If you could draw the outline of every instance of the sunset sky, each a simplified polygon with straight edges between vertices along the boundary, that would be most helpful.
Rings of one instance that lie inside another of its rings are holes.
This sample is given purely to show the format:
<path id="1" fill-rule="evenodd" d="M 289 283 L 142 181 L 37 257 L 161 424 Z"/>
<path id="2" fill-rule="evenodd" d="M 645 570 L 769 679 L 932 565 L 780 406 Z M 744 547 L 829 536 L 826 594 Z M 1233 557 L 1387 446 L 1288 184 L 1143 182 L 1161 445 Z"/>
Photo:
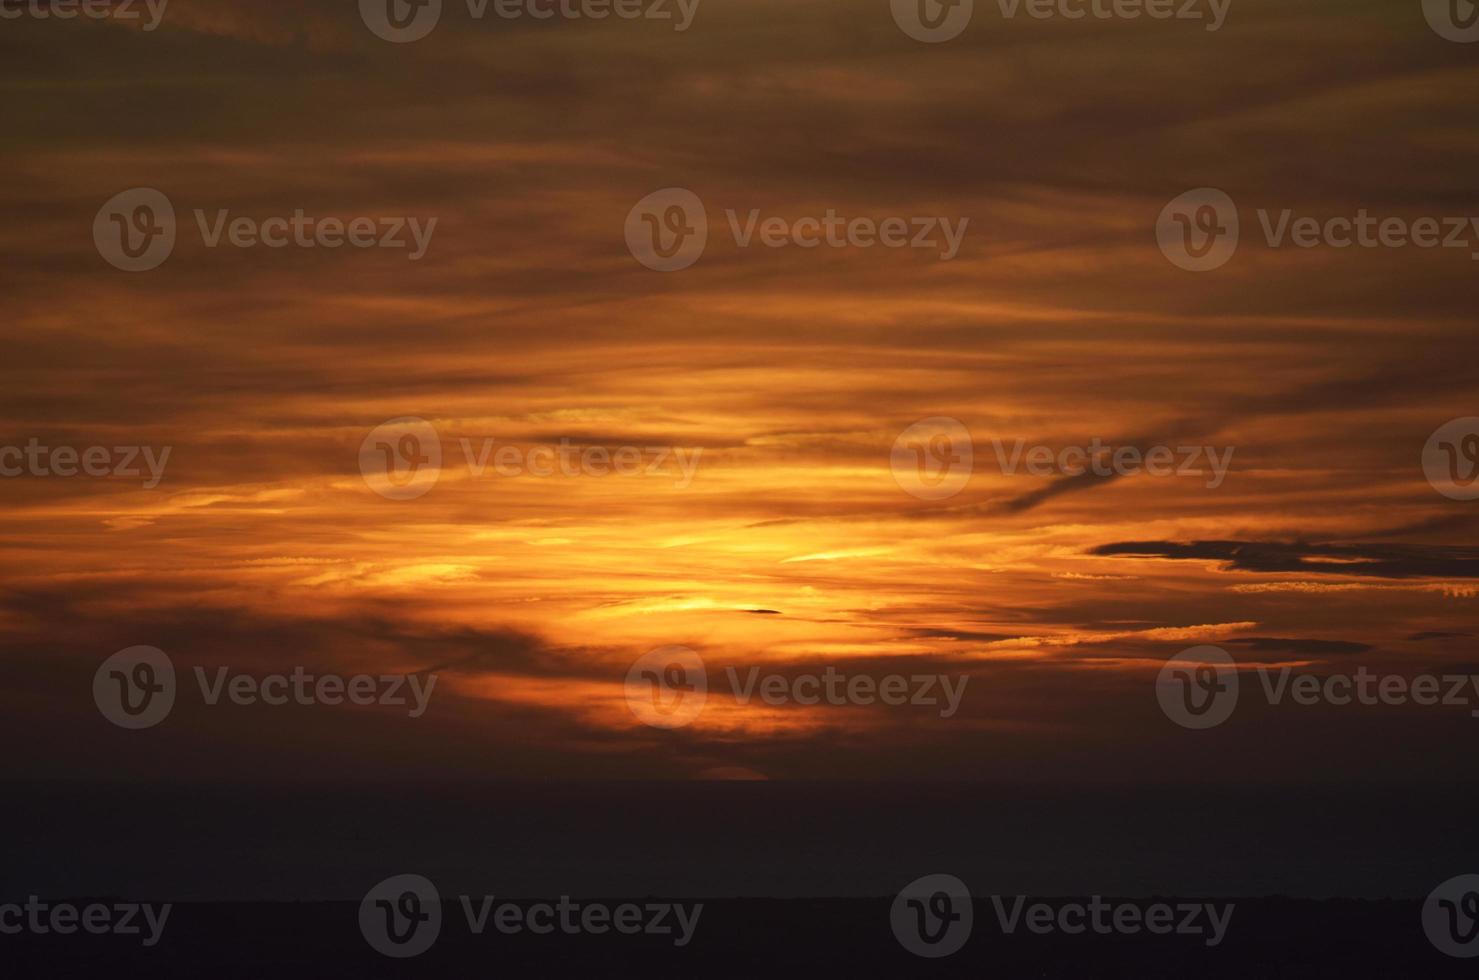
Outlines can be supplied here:
<path id="1" fill-rule="evenodd" d="M 173 0 L 158 30 L 84 20 L 0 23 L 8 178 L 0 187 L 7 381 L 0 393 L 0 445 L 171 447 L 164 479 L 20 477 L 1 480 L 0 651 L 10 668 L 0 708 L 30 748 L 0 762 L 9 777 L 531 777 L 861 779 L 1435 779 L 1474 774 L 1473 720 L 1465 708 L 1248 708 L 1215 732 L 1183 732 L 1157 709 L 1153 680 L 1165 659 L 1198 643 L 1222 646 L 1241 663 L 1402 672 L 1479 671 L 1479 502 L 1447 499 L 1425 479 L 1421 452 L 1433 430 L 1476 409 L 1476 269 L 1469 249 L 1269 248 L 1258 230 L 1258 208 L 1322 217 L 1479 215 L 1478 51 L 1437 37 L 1414 2 L 1235 0 L 1220 31 L 1182 22 L 1009 20 L 981 0 L 969 30 L 943 45 L 911 40 L 879 0 L 703 0 L 687 30 L 647 21 L 473 21 L 459 1 L 427 39 L 391 45 L 369 32 L 351 4 Z M 437 671 L 439 688 L 424 718 L 372 708 L 207 708 L 187 698 L 157 730 L 123 733 L 99 717 L 87 691 L 103 658 L 142 643 L 168 652 L 186 684 L 193 665 L 246 671 Z M 917 706 L 735 705 L 722 668 L 969 675 L 954 718 Z M 193 213 L 437 218 L 421 260 L 402 250 L 204 247 Z M 969 218 L 958 257 L 905 248 L 740 248 L 727 233 L 725 210 L 776 216 Z M 1141 475 L 1095 480 L 1001 472 L 992 443 L 1080 447 L 1103 443 L 1234 448 L 1226 481 Z M 467 469 L 459 442 L 667 448 L 698 460 L 694 473 L 506 477 Z M 1199 186 L 1224 189 L 1240 206 L 1243 241 L 1226 267 L 1200 274 L 1177 269 L 1156 248 L 1155 219 L 1170 199 Z M 645 727 L 627 708 L 622 681 L 635 658 L 665 644 L 693 648 L 710 667 L 710 708 L 688 728 Z M 90 229 L 104 201 L 137 186 L 166 193 L 180 218 L 177 248 L 154 272 L 122 273 L 99 257 Z M 623 222 L 644 195 L 675 186 L 695 192 L 708 210 L 709 247 L 691 269 L 656 273 L 627 251 Z M 403 416 L 427 420 L 440 434 L 443 464 L 436 486 L 415 500 L 384 499 L 361 478 L 360 445 L 375 427 Z M 910 424 L 953 417 L 971 432 L 975 466 L 965 489 L 944 501 L 911 497 L 893 478 L 889 453 Z"/>

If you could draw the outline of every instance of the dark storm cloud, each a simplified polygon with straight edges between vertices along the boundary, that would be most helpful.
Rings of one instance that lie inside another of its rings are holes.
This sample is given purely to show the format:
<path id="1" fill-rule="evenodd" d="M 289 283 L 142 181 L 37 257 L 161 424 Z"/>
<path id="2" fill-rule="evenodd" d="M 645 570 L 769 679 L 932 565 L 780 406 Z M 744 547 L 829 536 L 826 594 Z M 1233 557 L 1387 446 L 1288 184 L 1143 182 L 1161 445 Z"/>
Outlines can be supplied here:
<path id="1" fill-rule="evenodd" d="M 1332 655 L 1336 656 L 1363 653 L 1375 649 L 1372 645 L 1360 642 L 1307 638 L 1247 637 L 1224 641 L 1224 645 L 1246 647 L 1257 653 L 1289 653 L 1319 656 Z"/>
<path id="2" fill-rule="evenodd" d="M 1155 557 L 1176 560 L 1221 561 L 1228 570 L 1264 573 L 1291 572 L 1396 579 L 1419 578 L 1479 578 L 1479 549 L 1462 547 L 1370 544 L 1335 545 L 1288 542 L 1211 540 L 1181 543 L 1165 541 L 1117 542 L 1094 547 L 1091 554 L 1115 557 Z"/>

